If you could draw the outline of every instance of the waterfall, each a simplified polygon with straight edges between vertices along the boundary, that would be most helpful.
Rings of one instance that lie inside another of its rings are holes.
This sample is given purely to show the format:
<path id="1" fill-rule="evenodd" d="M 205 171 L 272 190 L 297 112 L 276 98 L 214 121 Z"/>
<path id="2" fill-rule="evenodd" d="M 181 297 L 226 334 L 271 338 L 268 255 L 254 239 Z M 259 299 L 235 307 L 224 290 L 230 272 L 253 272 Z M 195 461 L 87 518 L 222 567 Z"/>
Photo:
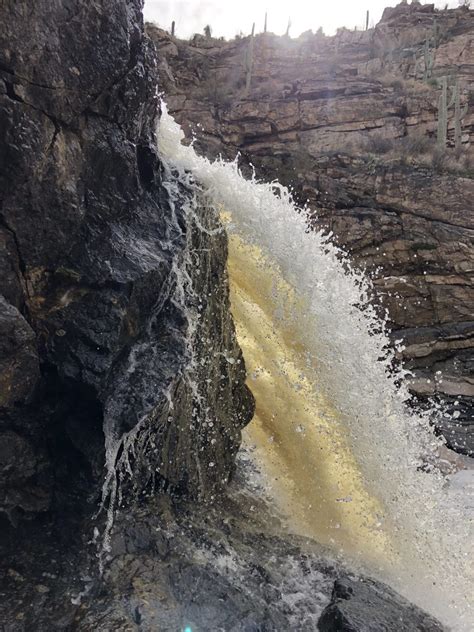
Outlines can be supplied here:
<path id="1" fill-rule="evenodd" d="M 441 441 L 432 434 L 429 423 L 436 410 L 417 412 L 410 410 L 406 371 L 394 368 L 394 350 L 389 346 L 387 327 L 370 304 L 370 283 L 361 272 L 355 271 L 326 234 L 309 230 L 304 209 L 296 208 L 289 191 L 277 182 L 265 183 L 242 177 L 237 162 L 208 161 L 182 142 L 185 136 L 164 106 L 158 129 L 160 155 L 188 186 L 198 189 L 224 216 L 230 241 L 230 275 L 233 313 L 249 371 L 249 384 L 257 399 L 257 414 L 249 429 L 248 441 L 267 476 L 286 482 L 272 484 L 276 499 L 288 514 L 288 524 L 297 528 L 295 515 L 301 515 L 299 530 L 312 535 L 389 584 L 456 630 L 469 630 L 474 613 L 470 590 L 472 583 L 472 485 L 462 484 L 459 475 L 445 476 L 436 464 Z"/>

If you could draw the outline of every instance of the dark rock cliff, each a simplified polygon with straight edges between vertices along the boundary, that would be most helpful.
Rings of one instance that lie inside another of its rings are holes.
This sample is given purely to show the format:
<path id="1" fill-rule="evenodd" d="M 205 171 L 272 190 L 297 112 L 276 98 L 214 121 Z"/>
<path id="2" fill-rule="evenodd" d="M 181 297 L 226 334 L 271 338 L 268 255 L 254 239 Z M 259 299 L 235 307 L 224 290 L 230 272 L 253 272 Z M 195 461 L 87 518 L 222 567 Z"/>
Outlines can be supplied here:
<path id="1" fill-rule="evenodd" d="M 331 230 L 355 263 L 370 271 L 378 299 L 388 311 L 394 339 L 405 339 L 404 366 L 413 371 L 412 390 L 422 399 L 431 394 L 447 402 L 449 414 L 438 422 L 450 445 L 467 454 L 474 450 L 473 402 L 474 388 L 472 353 L 474 341 L 473 156 L 474 12 L 464 8 L 436 12 L 433 5 L 403 4 L 385 11 L 380 24 L 364 33 L 342 29 L 333 37 L 307 32 L 296 40 L 267 33 L 226 42 L 197 36 L 191 42 L 181 41 L 149 24 L 149 31 L 160 52 L 159 72 L 169 109 L 189 137 L 195 133 L 195 148 L 210 157 L 220 154 L 232 160 L 239 151 L 244 169 L 251 162 L 259 177 L 291 185 L 299 201 L 308 201 L 314 226 Z M 458 142 L 454 103 L 448 110 L 444 151 L 437 141 L 444 77 L 448 85 L 448 106 L 457 84 L 461 117 Z"/>
<path id="2" fill-rule="evenodd" d="M 190 199 L 190 193 L 175 185 L 175 199 L 169 199 L 173 174 L 165 174 L 156 152 L 155 128 L 158 112 L 156 59 L 154 49 L 143 29 L 140 0 L 89 0 L 31 2 L 8 0 L 0 5 L 0 346 L 0 508 L 14 523 L 19 516 L 49 509 L 69 488 L 100 489 L 104 465 L 104 430 L 112 457 L 108 461 L 131 459 L 136 488 L 143 489 L 153 476 L 190 495 L 208 494 L 228 479 L 240 441 L 240 428 L 250 420 L 254 404 L 245 384 L 245 371 L 229 311 L 226 271 L 226 241 L 224 233 L 201 230 L 185 209 L 192 202 L 200 226 L 216 228 L 218 223 L 211 210 Z M 119 445 L 126 433 L 137 436 L 126 446 Z"/>

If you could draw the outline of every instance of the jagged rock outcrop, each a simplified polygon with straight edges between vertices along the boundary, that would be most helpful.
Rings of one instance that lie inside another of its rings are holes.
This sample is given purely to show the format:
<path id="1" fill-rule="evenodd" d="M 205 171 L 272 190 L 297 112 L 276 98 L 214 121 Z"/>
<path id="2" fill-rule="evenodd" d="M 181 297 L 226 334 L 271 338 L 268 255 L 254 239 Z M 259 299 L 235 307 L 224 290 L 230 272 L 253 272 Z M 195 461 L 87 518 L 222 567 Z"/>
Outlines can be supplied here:
<path id="1" fill-rule="evenodd" d="M 191 495 L 209 494 L 229 478 L 240 439 L 240 428 L 251 419 L 254 404 L 245 384 L 245 371 L 229 311 L 225 235 L 217 230 L 210 235 L 185 213 L 191 193 L 176 185 L 175 199 L 170 200 L 168 177 L 156 153 L 155 129 L 158 112 L 156 58 L 154 48 L 144 33 L 140 0 L 48 2 L 2 2 L 0 44 L 0 507 L 14 523 L 19 516 L 49 509 L 70 488 L 98 489 L 104 475 L 104 430 L 110 451 L 131 463 L 139 489 L 155 477 Z M 218 229 L 218 219 L 196 199 L 194 208 L 199 225 Z M 134 455 L 119 443 L 125 433 L 133 434 Z"/>
<path id="2" fill-rule="evenodd" d="M 431 394 L 448 403 L 448 414 L 438 422 L 450 445 L 469 455 L 474 449 L 473 399 L 474 249 L 472 141 L 474 130 L 472 99 L 474 83 L 474 13 L 465 8 L 437 11 L 433 5 L 403 4 L 385 11 L 379 25 L 362 33 L 341 28 L 333 38 L 307 32 L 295 40 L 269 33 L 227 41 L 195 37 L 191 42 L 181 41 L 149 24 L 149 31 L 160 52 L 159 73 L 169 109 L 190 139 L 195 134 L 195 149 L 211 157 L 219 154 L 232 159 L 240 152 L 243 169 L 251 163 L 259 177 L 291 185 L 298 200 L 309 203 L 312 225 L 333 231 L 336 241 L 349 252 L 353 261 L 368 270 L 374 280 L 378 300 L 388 309 L 394 339 L 405 339 L 404 361 L 414 375 L 412 390 L 422 399 Z M 447 105 L 459 90 L 459 129 L 456 124 L 454 100 L 447 114 L 445 150 L 438 141 L 439 109 L 445 76 L 448 84 Z"/>

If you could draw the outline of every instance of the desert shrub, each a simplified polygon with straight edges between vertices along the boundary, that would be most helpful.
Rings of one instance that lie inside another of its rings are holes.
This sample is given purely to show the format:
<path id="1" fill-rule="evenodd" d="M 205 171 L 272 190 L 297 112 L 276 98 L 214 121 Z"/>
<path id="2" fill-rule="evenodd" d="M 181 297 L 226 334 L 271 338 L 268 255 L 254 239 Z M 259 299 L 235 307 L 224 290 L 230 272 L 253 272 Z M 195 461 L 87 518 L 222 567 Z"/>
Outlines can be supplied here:
<path id="1" fill-rule="evenodd" d="M 335 76 L 340 67 L 338 63 L 334 61 L 331 61 L 326 64 L 325 71 L 326 69 L 327 74 L 333 77 Z"/>
<path id="2" fill-rule="evenodd" d="M 394 72 L 385 72 L 379 73 L 374 71 L 373 78 L 384 86 L 391 87 L 398 93 L 402 95 L 418 95 L 431 94 L 432 86 L 430 86 L 425 82 L 417 80 L 413 78 L 406 78 Z"/>
<path id="3" fill-rule="evenodd" d="M 400 92 L 404 89 L 404 81 L 401 79 L 396 78 L 398 79 L 395 79 L 391 80 L 389 84 L 395 91 Z"/>
<path id="4" fill-rule="evenodd" d="M 436 250 L 438 247 L 438 245 L 434 243 L 426 242 L 416 242 L 411 244 L 411 249 L 417 251 L 427 251 Z"/>
<path id="5" fill-rule="evenodd" d="M 472 155 L 468 154 L 465 154 L 467 155 L 462 156 L 461 160 L 464 168 L 468 173 L 472 174 L 472 173 L 474 169 L 474 163 Z"/>
<path id="6" fill-rule="evenodd" d="M 390 152 L 393 148 L 393 140 L 379 135 L 371 135 L 367 140 L 366 145 L 366 149 L 369 153 L 378 154 L 386 154 Z"/>
<path id="7" fill-rule="evenodd" d="M 444 171 L 446 167 L 447 159 L 446 150 L 440 147 L 436 147 L 433 152 L 431 158 L 431 165 L 434 171 L 438 173 Z"/>
<path id="8" fill-rule="evenodd" d="M 419 158 L 417 162 L 419 164 L 432 169 L 435 173 L 453 174 L 460 177 L 474 178 L 474 168 L 473 157 L 470 153 L 457 152 L 449 148 L 442 148 L 433 143 L 430 150 Z"/>
<path id="9" fill-rule="evenodd" d="M 211 71 L 207 79 L 201 83 L 200 90 L 201 94 L 206 100 L 215 105 L 227 108 L 231 105 L 235 98 L 233 94 L 231 86 L 227 84 L 219 77 L 215 71 Z"/>
<path id="10" fill-rule="evenodd" d="M 413 135 L 404 137 L 401 142 L 401 148 L 404 153 L 408 155 L 415 156 L 432 152 L 434 149 L 434 141 L 429 137 L 422 134 Z"/>
<path id="11" fill-rule="evenodd" d="M 449 162 L 447 166 L 447 170 L 451 172 L 455 173 L 460 176 L 470 178 L 474 177 L 474 169 L 473 158 L 472 154 L 466 153 L 464 149 L 460 148 L 459 150 L 455 150 L 453 158 Z"/>

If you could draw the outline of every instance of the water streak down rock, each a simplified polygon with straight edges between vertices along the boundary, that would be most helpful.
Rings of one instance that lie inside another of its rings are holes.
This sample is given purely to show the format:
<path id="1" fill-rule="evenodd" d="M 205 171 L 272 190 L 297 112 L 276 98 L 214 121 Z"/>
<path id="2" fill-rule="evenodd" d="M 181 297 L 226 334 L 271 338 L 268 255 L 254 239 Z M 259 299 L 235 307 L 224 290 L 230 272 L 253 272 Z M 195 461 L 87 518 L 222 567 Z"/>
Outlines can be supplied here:
<path id="1" fill-rule="evenodd" d="M 180 204 L 170 204 L 164 181 L 165 173 L 156 152 L 154 132 L 159 111 L 155 51 L 143 29 L 140 0 L 27 2 L 8 0 L 0 7 L 0 156 L 0 386 L 0 509 L 14 521 L 21 515 L 49 509 L 69 484 L 99 490 L 104 469 L 104 426 L 110 444 L 115 444 L 137 424 L 153 424 L 157 444 L 138 447 L 147 452 L 148 468 L 137 475 L 138 488 L 148 483 L 151 475 L 190 495 L 208 494 L 228 480 L 240 439 L 240 428 L 250 420 L 254 404 L 245 384 L 245 370 L 230 314 L 226 273 L 226 240 L 212 211 L 195 203 L 183 189 Z M 138 469 L 139 454 L 129 455 L 132 468 Z"/>

